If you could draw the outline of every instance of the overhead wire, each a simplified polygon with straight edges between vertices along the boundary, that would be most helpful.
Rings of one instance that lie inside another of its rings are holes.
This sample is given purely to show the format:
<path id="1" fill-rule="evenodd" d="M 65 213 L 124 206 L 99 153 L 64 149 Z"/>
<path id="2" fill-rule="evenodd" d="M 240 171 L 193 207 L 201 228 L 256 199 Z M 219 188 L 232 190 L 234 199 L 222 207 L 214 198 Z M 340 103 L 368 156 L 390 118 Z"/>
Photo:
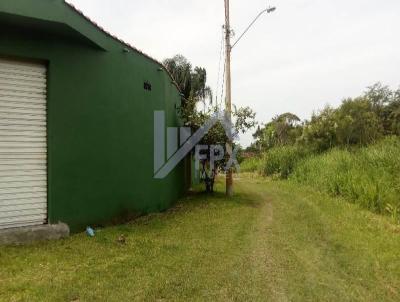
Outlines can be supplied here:
<path id="1" fill-rule="evenodd" d="M 216 90 L 216 100 L 215 100 L 217 108 L 217 110 L 219 105 L 218 96 L 220 83 L 221 69 L 221 64 L 222 60 L 225 56 L 224 47 L 224 31 L 222 27 L 222 35 L 221 39 L 219 56 L 218 71 L 217 81 Z M 222 94 L 221 97 L 222 99 Z"/>

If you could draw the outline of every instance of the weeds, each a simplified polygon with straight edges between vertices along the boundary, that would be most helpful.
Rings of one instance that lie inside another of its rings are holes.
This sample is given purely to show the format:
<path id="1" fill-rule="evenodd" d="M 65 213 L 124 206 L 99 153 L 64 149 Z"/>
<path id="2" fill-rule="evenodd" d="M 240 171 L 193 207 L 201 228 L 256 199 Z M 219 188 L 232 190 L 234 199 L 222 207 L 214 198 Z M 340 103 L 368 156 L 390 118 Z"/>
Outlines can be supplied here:
<path id="1" fill-rule="evenodd" d="M 318 154 L 312 150 L 299 146 L 288 146 L 278 147 L 268 150 L 262 158 L 247 159 L 242 166 L 244 171 L 259 172 L 264 176 L 268 176 L 273 178 L 288 179 L 297 183 L 313 187 L 322 192 L 326 192 L 333 196 L 340 196 L 376 213 L 390 215 L 395 221 L 400 222 L 400 137 L 388 137 L 378 143 L 367 147 L 360 147 L 344 149 L 334 149 L 322 154 Z"/>
<path id="2" fill-rule="evenodd" d="M 262 159 L 258 157 L 253 157 L 251 158 L 245 159 L 240 165 L 240 171 L 243 172 L 252 172 L 250 173 L 258 172 L 260 169 Z"/>
<path id="3" fill-rule="evenodd" d="M 322 155 L 318 155 L 302 161 L 298 164 L 290 178 L 298 183 L 312 186 L 321 191 L 327 192 L 336 196 L 342 196 L 355 203 L 374 212 L 382 214 L 387 213 L 391 215 L 394 219 L 399 220 L 400 198 L 400 138 L 390 137 L 377 144 L 364 148 L 352 150 L 346 150 L 336 149 Z"/>
<path id="4" fill-rule="evenodd" d="M 265 153 L 264 157 L 261 164 L 261 171 L 262 175 L 267 176 L 273 176 L 282 179 L 287 179 L 294 170 L 298 162 L 312 154 L 312 152 L 304 147 L 294 146 L 284 146 L 271 149 Z"/>

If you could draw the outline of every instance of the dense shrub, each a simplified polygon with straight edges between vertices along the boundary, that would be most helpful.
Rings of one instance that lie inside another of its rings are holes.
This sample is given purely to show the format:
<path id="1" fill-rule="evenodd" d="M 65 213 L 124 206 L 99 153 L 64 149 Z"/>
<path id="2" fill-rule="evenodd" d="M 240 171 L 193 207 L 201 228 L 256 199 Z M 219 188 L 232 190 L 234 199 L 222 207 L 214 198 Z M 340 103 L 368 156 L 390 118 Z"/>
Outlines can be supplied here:
<path id="1" fill-rule="evenodd" d="M 304 147 L 296 146 L 282 146 L 280 147 L 276 147 L 269 150 L 265 153 L 263 159 L 261 163 L 261 167 L 260 172 L 265 176 L 275 176 L 280 178 L 285 179 L 292 173 L 296 165 L 299 161 L 312 154 L 312 152 Z"/>
<path id="2" fill-rule="evenodd" d="M 243 172 L 258 172 L 260 168 L 261 164 L 261 158 L 259 157 L 253 157 L 245 159 L 240 163 L 240 171 Z"/>
<path id="3" fill-rule="evenodd" d="M 346 150 L 335 149 L 322 155 L 315 155 L 298 163 L 294 170 L 293 174 L 290 178 L 299 183 L 312 186 L 322 191 L 327 192 L 333 195 L 342 196 L 349 200 L 359 204 L 363 207 L 378 213 L 382 213 L 387 212 L 395 218 L 400 214 L 400 139 L 397 137 L 388 137 L 382 141 L 369 147 Z"/>

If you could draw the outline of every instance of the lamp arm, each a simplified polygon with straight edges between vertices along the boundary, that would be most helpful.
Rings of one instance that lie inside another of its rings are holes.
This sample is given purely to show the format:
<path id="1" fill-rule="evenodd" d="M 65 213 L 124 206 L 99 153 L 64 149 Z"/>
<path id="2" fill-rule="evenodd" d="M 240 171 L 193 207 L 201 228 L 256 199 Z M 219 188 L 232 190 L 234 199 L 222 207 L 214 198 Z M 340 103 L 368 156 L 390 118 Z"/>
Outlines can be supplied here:
<path id="1" fill-rule="evenodd" d="M 236 44 L 237 44 L 256 22 L 263 14 L 267 12 L 268 13 L 272 12 L 276 9 L 274 8 L 267 8 L 263 10 L 262 10 L 250 24 L 246 29 L 240 36 L 233 44 L 231 47 L 232 50 Z"/>

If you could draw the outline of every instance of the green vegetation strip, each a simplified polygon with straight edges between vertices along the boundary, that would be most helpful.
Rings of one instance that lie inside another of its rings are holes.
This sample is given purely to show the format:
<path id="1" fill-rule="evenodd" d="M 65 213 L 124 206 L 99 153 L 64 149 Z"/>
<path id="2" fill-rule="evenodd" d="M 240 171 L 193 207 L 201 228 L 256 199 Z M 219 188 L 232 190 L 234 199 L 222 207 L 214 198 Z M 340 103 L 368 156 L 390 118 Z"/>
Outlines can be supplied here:
<path id="1" fill-rule="evenodd" d="M 328 193 L 332 196 L 340 196 L 351 202 L 359 205 L 376 213 L 388 215 L 396 222 L 400 222 L 400 137 L 387 137 L 377 143 L 365 147 L 349 148 L 336 148 L 321 154 L 312 153 L 300 146 L 287 146 L 277 147 L 269 150 L 261 157 L 246 159 L 241 166 L 242 171 L 253 172 L 276 179 L 290 179 L 298 184 L 312 187 L 322 192 Z"/>
<path id="2" fill-rule="evenodd" d="M 237 182 L 237 195 L 231 200 L 225 200 L 220 182 L 217 187 L 219 193 L 212 196 L 195 194 L 183 200 L 171 211 L 142 218 L 131 224 L 99 230 L 93 239 L 79 233 L 64 241 L 43 243 L 27 247 L 0 247 L 0 301 L 334 301 L 400 301 L 400 229 L 387 218 L 362 210 L 356 206 L 307 189 L 300 188 L 289 182 L 272 181 L 248 177 Z M 117 242 L 121 234 L 125 235 L 126 243 Z"/>

